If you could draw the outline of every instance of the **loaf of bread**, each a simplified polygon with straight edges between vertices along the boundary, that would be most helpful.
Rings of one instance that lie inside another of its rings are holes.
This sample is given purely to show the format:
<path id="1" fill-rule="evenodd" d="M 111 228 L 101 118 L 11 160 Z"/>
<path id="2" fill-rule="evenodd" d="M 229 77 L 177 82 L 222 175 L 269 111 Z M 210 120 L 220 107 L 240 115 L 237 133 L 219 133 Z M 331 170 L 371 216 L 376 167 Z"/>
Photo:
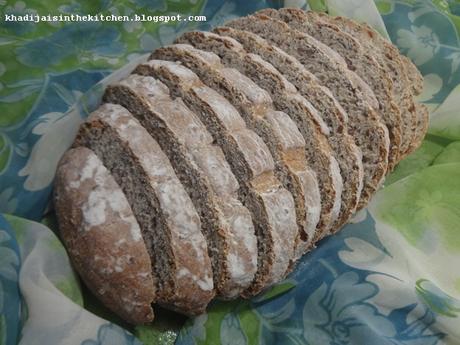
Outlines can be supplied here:
<path id="1" fill-rule="evenodd" d="M 250 16 L 236 19 L 210 32 L 188 32 L 179 37 L 174 44 L 154 50 L 148 61 L 137 66 L 131 75 L 107 88 L 101 105 L 81 126 L 73 146 L 59 162 L 55 179 L 54 202 L 62 238 L 75 268 L 91 291 L 108 307 L 129 323 L 142 324 L 153 320 L 153 305 L 157 304 L 186 315 L 200 315 L 212 299 L 250 298 L 283 279 L 292 270 L 300 257 L 314 248 L 319 240 L 339 230 L 357 211 L 365 206 L 396 164 L 420 145 L 428 127 L 428 109 L 413 98 L 422 91 L 423 80 L 416 67 L 393 46 L 369 27 L 348 19 L 294 9 L 267 9 Z"/>

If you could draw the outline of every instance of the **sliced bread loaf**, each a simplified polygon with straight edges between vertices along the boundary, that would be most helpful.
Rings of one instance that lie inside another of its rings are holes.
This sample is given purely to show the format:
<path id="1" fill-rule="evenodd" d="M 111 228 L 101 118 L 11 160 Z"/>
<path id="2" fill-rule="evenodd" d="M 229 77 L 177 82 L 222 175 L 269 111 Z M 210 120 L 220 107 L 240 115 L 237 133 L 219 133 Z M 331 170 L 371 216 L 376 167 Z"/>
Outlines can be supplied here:
<path id="1" fill-rule="evenodd" d="M 246 296 L 255 290 L 264 288 L 268 284 L 278 281 L 283 277 L 292 254 L 294 244 L 292 238 L 297 232 L 292 196 L 280 186 L 273 174 L 273 160 L 268 150 L 260 139 L 253 132 L 241 131 L 235 135 L 236 146 L 227 147 L 216 141 L 223 151 L 239 184 L 239 198 L 251 213 L 258 240 L 257 272 L 251 285 L 242 294 Z M 151 77 L 132 75 L 119 84 L 108 88 L 105 95 L 106 101 L 116 101 L 126 105 L 148 130 L 162 145 L 163 149 L 174 163 L 179 176 L 190 174 L 191 162 L 186 166 L 180 166 L 187 161 L 186 154 L 187 146 L 197 146 L 192 143 L 197 140 L 213 141 L 203 124 L 195 115 L 193 121 L 189 120 L 192 113 L 179 98 L 175 99 L 172 108 L 168 88 L 161 82 Z M 161 95 L 167 93 L 168 102 L 164 102 Z M 194 191 L 195 185 L 189 184 L 190 192 Z M 190 125 L 183 124 L 186 120 Z M 197 200 L 203 197 L 197 195 Z M 186 182 L 186 175 L 182 179 Z"/>
<path id="2" fill-rule="evenodd" d="M 92 114 L 80 128 L 75 144 L 88 147 L 95 152 L 120 186 L 126 197 L 140 226 L 153 262 L 157 286 L 157 302 L 166 305 L 172 309 L 190 315 L 202 313 L 214 295 L 211 265 L 204 236 L 201 232 L 200 219 L 190 199 L 176 175 L 168 159 L 157 143 L 130 113 L 123 107 L 112 104 L 105 104 Z"/>
<path id="3" fill-rule="evenodd" d="M 153 312 L 151 305 L 155 299 L 155 289 L 150 258 L 143 240 L 141 231 L 123 192 L 99 159 L 91 150 L 81 147 L 67 151 L 62 158 L 57 169 L 54 187 L 54 204 L 60 228 L 60 234 L 71 258 L 73 265 L 89 288 L 106 306 L 129 322 L 135 324 L 147 323 L 153 320 Z"/>
<path id="4" fill-rule="evenodd" d="M 329 133 L 329 129 L 309 102 L 298 93 L 295 87 L 291 84 L 270 64 L 254 54 L 247 54 L 241 45 L 233 39 L 206 32 L 189 32 L 180 37 L 177 41 L 188 42 L 200 49 L 213 52 L 220 56 L 223 64 L 231 72 L 225 73 L 226 69 L 222 68 L 221 73 L 225 74 L 225 84 L 239 85 L 242 92 L 247 95 L 258 87 L 266 91 L 272 98 L 267 97 L 257 103 L 243 100 L 236 105 L 246 116 L 258 121 L 261 117 L 260 115 L 272 108 L 272 100 L 276 109 L 287 114 L 303 135 L 306 145 L 306 154 L 308 162 L 318 177 L 322 199 L 322 213 L 315 240 L 322 237 L 328 232 L 339 216 L 341 201 L 341 194 L 343 186 L 338 163 L 326 137 Z M 242 74 L 250 78 L 253 83 L 248 81 L 242 82 Z M 274 136 L 266 133 L 267 141 Z M 326 222 L 324 216 L 330 214 L 330 218 Z M 241 74 L 232 71 L 231 68 L 238 70 Z M 234 98 L 242 99 L 242 96 Z M 212 73 L 206 72 L 207 76 Z"/>
<path id="5" fill-rule="evenodd" d="M 312 243 L 315 226 L 318 222 L 318 206 L 317 202 L 319 194 L 316 187 L 313 191 L 304 188 L 309 188 L 316 179 L 308 167 L 305 154 L 306 145 L 296 126 L 285 113 L 275 111 L 271 105 L 271 98 L 264 90 L 260 88 L 249 79 L 235 70 L 223 67 L 217 55 L 200 51 L 189 45 L 178 44 L 164 48 L 154 55 L 160 54 L 167 55 L 169 59 L 176 59 L 180 61 L 198 75 L 202 82 L 222 95 L 239 111 L 247 126 L 260 136 L 266 144 L 275 159 L 275 174 L 294 197 L 296 204 L 296 212 L 301 238 L 303 238 L 300 252 L 304 252 Z M 307 219 L 307 213 L 314 217 L 312 221 Z M 304 203 L 312 200 L 316 201 L 314 205 Z M 283 132 L 280 137 L 274 127 Z M 313 210 L 308 210 L 306 206 L 310 206 Z M 306 179 L 305 171 L 310 178 Z M 308 195 L 312 191 L 313 198 Z M 281 122 L 284 126 L 280 127 Z"/>
<path id="6" fill-rule="evenodd" d="M 235 39 L 249 52 L 257 54 L 278 69 L 297 89 L 299 93 L 311 102 L 329 128 L 329 141 L 336 154 L 342 176 L 344 189 L 343 189 L 340 215 L 332 229 L 337 229 L 347 221 L 356 210 L 363 185 L 363 173 L 362 154 L 347 131 L 348 117 L 346 113 L 328 89 L 320 85 L 316 77 L 305 69 L 299 61 L 260 37 L 250 32 L 226 27 L 219 27 L 214 30 L 221 35 Z"/>
<path id="7" fill-rule="evenodd" d="M 392 93 L 393 83 L 389 78 L 383 68 L 370 53 L 366 52 L 358 41 L 352 36 L 339 29 L 336 25 L 319 20 L 312 12 L 307 12 L 299 9 L 285 8 L 278 11 L 272 9 L 268 9 L 258 12 L 283 21 L 287 23 L 290 27 L 310 35 L 326 45 L 333 49 L 343 57 L 346 62 L 349 69 L 353 71 L 369 85 L 377 98 L 380 106 L 376 110 L 389 130 L 390 141 L 389 162 L 389 169 L 392 170 L 399 160 L 400 149 L 402 138 L 402 132 L 410 132 L 411 128 L 402 128 L 402 124 L 401 114 L 398 106 L 394 102 Z M 411 138 L 406 136 L 405 139 L 408 140 Z"/>
<path id="8" fill-rule="evenodd" d="M 364 207 L 378 187 L 382 184 L 387 170 L 388 162 L 389 138 L 387 129 L 378 116 L 364 99 L 364 95 L 356 86 L 350 77 L 350 72 L 337 57 L 316 40 L 305 34 L 290 28 L 286 23 L 261 15 L 256 15 L 233 20 L 226 25 L 237 29 L 250 31 L 266 39 L 296 58 L 320 80 L 323 85 L 327 86 L 349 115 L 349 132 L 355 139 L 358 145 L 363 151 L 363 160 L 365 172 L 364 177 L 364 185 L 360 200 L 359 207 Z"/>

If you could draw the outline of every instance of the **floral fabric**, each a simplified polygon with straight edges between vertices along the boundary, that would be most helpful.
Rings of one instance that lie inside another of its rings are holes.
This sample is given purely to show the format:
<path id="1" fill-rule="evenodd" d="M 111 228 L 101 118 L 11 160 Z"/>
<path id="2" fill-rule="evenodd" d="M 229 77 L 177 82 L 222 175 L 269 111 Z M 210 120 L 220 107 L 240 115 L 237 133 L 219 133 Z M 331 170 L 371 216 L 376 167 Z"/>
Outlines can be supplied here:
<path id="1" fill-rule="evenodd" d="M 49 2 L 0 0 L 0 14 L 97 13 L 130 14 L 205 14 L 209 20 L 203 23 L 171 23 L 159 25 L 154 23 L 52 23 L 0 22 L 0 213 L 0 277 L 0 344 L 116 344 L 237 344 L 300 344 L 323 345 L 400 344 L 409 345 L 460 344 L 460 85 L 460 2 L 453 0 L 359 0 L 309 0 L 262 1 L 184 0 L 157 1 L 129 0 L 118 1 L 104 0 L 91 1 L 55 0 Z M 401 51 L 414 61 L 425 77 L 425 89 L 420 98 L 431 109 L 429 134 L 420 149 L 399 164 L 368 207 L 338 234 L 322 241 L 316 250 L 303 257 L 295 271 L 284 281 L 250 301 L 214 302 L 207 313 L 182 324 L 174 314 L 160 310 L 153 325 L 131 327 L 106 310 L 80 283 L 59 240 L 49 203 L 54 171 L 60 157 L 71 143 L 81 121 L 98 105 L 105 86 L 123 77 L 154 48 L 169 43 L 182 32 L 194 28 L 208 29 L 229 19 L 269 6 L 297 6 L 366 21 L 399 47 Z"/>

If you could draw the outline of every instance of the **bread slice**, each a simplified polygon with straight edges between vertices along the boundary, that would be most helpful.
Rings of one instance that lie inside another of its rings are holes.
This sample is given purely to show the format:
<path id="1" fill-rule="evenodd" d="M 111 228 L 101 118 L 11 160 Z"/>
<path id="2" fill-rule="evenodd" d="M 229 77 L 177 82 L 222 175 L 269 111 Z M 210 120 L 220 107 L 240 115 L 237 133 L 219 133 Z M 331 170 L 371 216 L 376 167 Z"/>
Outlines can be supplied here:
<path id="1" fill-rule="evenodd" d="M 393 81 L 393 86 L 394 94 L 402 114 L 403 128 L 412 128 L 407 133 L 407 139 L 403 141 L 401 151 L 404 152 L 400 158 L 402 159 L 420 145 L 421 141 L 418 139 L 416 134 L 418 123 L 424 123 L 426 120 L 424 112 L 418 113 L 413 97 L 413 92 L 416 93 L 423 88 L 423 79 L 418 71 L 416 76 L 410 79 L 408 70 L 408 63 L 395 47 L 367 24 L 358 23 L 348 18 L 342 17 L 332 17 L 319 13 L 314 14 L 327 22 L 337 25 L 340 29 L 358 39 L 365 50 L 373 53 Z M 413 75 L 413 70 L 410 74 Z"/>
<path id="2" fill-rule="evenodd" d="M 367 83 L 375 94 L 379 103 L 379 108 L 375 109 L 378 113 L 389 130 L 390 143 L 389 160 L 389 169 L 392 170 L 399 160 L 400 148 L 402 137 L 402 131 L 410 131 L 410 128 L 402 128 L 402 122 L 400 110 L 393 100 L 392 87 L 392 82 L 387 75 L 385 71 L 369 52 L 368 54 L 355 38 L 339 29 L 336 25 L 322 21 L 311 12 L 307 12 L 299 9 L 287 8 L 278 10 L 268 9 L 257 12 L 283 21 L 293 28 L 309 35 L 333 49 L 342 56 L 347 63 L 349 69 L 353 71 Z"/>
<path id="3" fill-rule="evenodd" d="M 219 27 L 214 30 L 223 37 L 230 37 L 236 40 L 249 52 L 258 54 L 277 69 L 290 82 L 295 86 L 300 94 L 310 101 L 328 127 L 329 131 L 328 138 L 331 146 L 335 152 L 342 176 L 343 186 L 340 215 L 332 229 L 338 229 L 347 221 L 356 210 L 363 185 L 363 173 L 362 154 L 347 131 L 347 125 L 348 117 L 346 113 L 328 89 L 320 85 L 316 77 L 305 69 L 303 65 L 297 60 L 253 33 L 226 27 Z"/>
<path id="4" fill-rule="evenodd" d="M 222 62 L 226 67 L 234 68 L 251 79 L 253 83 L 247 82 L 242 83 L 243 77 L 230 69 L 225 78 L 226 83 L 231 85 L 228 89 L 234 90 L 230 83 L 238 85 L 243 93 L 248 95 L 258 87 L 266 91 L 272 97 L 256 104 L 249 102 L 240 102 L 237 106 L 243 114 L 256 120 L 260 119 L 261 109 L 272 109 L 272 102 L 276 109 L 287 113 L 294 122 L 293 126 L 299 128 L 306 142 L 306 153 L 308 162 L 318 177 L 322 199 L 322 213 L 315 240 L 322 237 L 328 232 L 339 216 L 341 201 L 341 194 L 343 186 L 339 167 L 326 136 L 329 132 L 329 129 L 309 102 L 298 93 L 295 87 L 291 84 L 271 65 L 257 55 L 247 54 L 239 43 L 228 37 L 222 37 L 212 33 L 204 32 L 190 32 L 179 37 L 178 41 L 191 44 L 199 49 L 214 52 L 222 58 Z M 267 141 L 274 136 L 267 133 Z M 207 77 L 212 73 L 205 71 Z M 222 66 L 221 73 L 226 73 Z M 234 98 L 241 100 L 242 96 Z"/>
<path id="5" fill-rule="evenodd" d="M 113 178 L 96 155 L 87 148 L 79 147 L 67 151 L 62 158 L 57 169 L 54 187 L 54 204 L 60 227 L 60 235 L 72 260 L 73 265 L 92 292 L 110 309 L 132 324 L 139 324 L 151 322 L 154 316 L 151 306 L 155 299 L 155 289 L 150 258 L 141 235 L 141 231 L 125 196 Z"/>
<path id="6" fill-rule="evenodd" d="M 302 136 L 287 115 L 277 112 L 270 112 L 265 119 L 261 118 L 260 122 L 264 125 L 265 130 L 263 138 L 270 134 L 274 137 L 268 142 L 268 146 L 275 160 L 275 174 L 283 184 L 285 188 L 291 192 L 296 203 L 297 224 L 301 227 L 297 247 L 301 254 L 309 247 L 319 218 L 320 204 L 320 196 L 315 174 L 311 172 L 306 164 L 304 152 L 305 148 L 305 143 Z M 226 116 L 218 127 L 213 123 L 208 124 L 217 141 L 230 136 L 222 145 L 226 145 L 236 131 L 246 130 L 246 125 L 235 108 L 221 95 L 201 82 L 197 75 L 187 68 L 174 62 L 159 60 L 151 60 L 136 67 L 134 73 L 152 76 L 159 79 L 166 84 L 175 95 L 183 98 L 186 104 L 198 114 L 203 114 L 208 123 L 214 117 Z M 303 214 L 303 219 L 299 219 L 299 214 Z M 228 118 L 228 114 L 232 114 L 230 120 Z M 302 238 L 304 234 L 308 238 Z M 309 205 L 306 209 L 305 204 Z"/>
<path id="7" fill-rule="evenodd" d="M 94 151 L 110 172 L 123 191 L 141 228 L 150 254 L 154 259 L 154 270 L 157 277 L 157 302 L 187 315 L 201 314 L 214 295 L 211 265 L 204 236 L 201 232 L 201 225 L 199 217 L 189 197 L 177 177 L 170 163 L 158 144 L 125 108 L 112 104 L 105 104 L 90 115 L 86 122 L 81 125 L 75 144 L 87 147 Z"/>
<path id="8" fill-rule="evenodd" d="M 426 105 L 419 103 L 415 103 L 415 110 L 418 115 L 417 124 L 415 132 L 415 138 L 414 142 L 409 151 L 410 154 L 412 152 L 419 147 L 424 139 L 429 127 L 429 111 Z"/>
<path id="9" fill-rule="evenodd" d="M 383 182 L 388 164 L 389 137 L 387 128 L 365 100 L 363 100 L 363 96 L 349 77 L 350 73 L 340 60 L 331 53 L 320 43 L 307 35 L 292 29 L 285 23 L 262 15 L 257 15 L 234 20 L 226 24 L 230 27 L 255 33 L 299 60 L 302 64 L 320 80 L 322 84 L 330 89 L 335 97 L 349 115 L 349 133 L 355 138 L 356 142 L 363 152 L 364 174 L 364 184 L 359 203 L 359 207 L 365 207 L 372 195 Z"/>
<path id="10" fill-rule="evenodd" d="M 255 291 L 254 287 L 262 289 L 268 284 L 275 282 L 283 277 L 292 254 L 294 244 L 292 239 L 296 232 L 294 206 L 292 197 L 285 189 L 281 188 L 273 173 L 273 160 L 268 150 L 254 133 L 247 131 L 241 131 L 235 135 L 235 145 L 227 147 L 216 141 L 221 147 L 240 186 L 239 192 L 239 198 L 251 213 L 258 240 L 258 251 L 257 272 L 251 286 L 243 292 L 243 296 L 248 296 L 248 291 Z M 132 75 L 119 84 L 108 88 L 105 95 L 106 101 L 117 101 L 128 107 L 141 121 L 144 126 L 162 145 L 163 149 L 177 165 L 186 160 L 184 146 L 193 146 L 192 141 L 202 136 L 203 130 L 198 130 L 198 122 L 202 128 L 202 124 L 196 117 L 193 121 L 194 125 L 185 126 L 183 123 L 188 116 L 183 116 L 186 108 L 181 99 L 174 100 L 175 105 L 182 105 L 175 109 L 161 100 L 161 93 L 168 93 L 169 99 L 169 90 L 164 84 L 154 78 Z M 212 141 L 207 132 L 205 140 Z M 182 174 L 187 174 L 188 170 L 184 168 Z M 182 169 L 179 165 L 178 170 Z"/>

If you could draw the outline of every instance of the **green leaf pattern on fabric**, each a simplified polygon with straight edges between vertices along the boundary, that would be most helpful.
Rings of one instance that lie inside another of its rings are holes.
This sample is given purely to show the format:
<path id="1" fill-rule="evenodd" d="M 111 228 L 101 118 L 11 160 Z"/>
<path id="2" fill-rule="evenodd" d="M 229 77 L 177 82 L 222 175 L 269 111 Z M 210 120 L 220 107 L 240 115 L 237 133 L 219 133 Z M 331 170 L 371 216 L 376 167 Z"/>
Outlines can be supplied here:
<path id="1" fill-rule="evenodd" d="M 456 141 L 451 143 L 445 147 L 443 151 L 437 156 L 433 163 L 434 164 L 459 163 L 460 163 L 460 141 Z"/>
<path id="2" fill-rule="evenodd" d="M 460 178 L 451 178 L 460 174 L 460 164 L 443 164 L 429 167 L 402 180 L 384 189 L 376 198 L 378 205 L 379 218 L 401 232 L 408 242 L 417 247 L 426 245 L 433 246 L 440 246 L 450 252 L 456 252 L 460 254 L 460 236 L 458 236 L 458 227 L 460 220 Z"/>
<path id="3" fill-rule="evenodd" d="M 437 313 L 448 317 L 455 318 L 460 315 L 460 305 L 459 301 L 446 294 L 433 284 L 429 281 L 425 279 L 419 279 L 416 283 L 416 290 L 417 292 L 429 307 Z"/>

